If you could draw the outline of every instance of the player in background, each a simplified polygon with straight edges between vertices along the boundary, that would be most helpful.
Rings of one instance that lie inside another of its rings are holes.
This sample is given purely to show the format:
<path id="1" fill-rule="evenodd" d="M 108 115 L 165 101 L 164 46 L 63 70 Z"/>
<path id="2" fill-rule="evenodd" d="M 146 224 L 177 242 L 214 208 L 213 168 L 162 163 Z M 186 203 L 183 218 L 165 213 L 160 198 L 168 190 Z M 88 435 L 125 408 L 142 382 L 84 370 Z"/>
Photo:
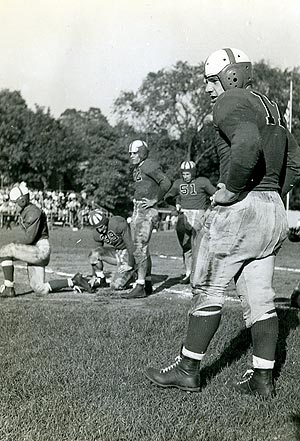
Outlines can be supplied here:
<path id="1" fill-rule="evenodd" d="M 148 157 L 149 153 L 149 148 L 146 142 L 139 140 L 134 140 L 129 146 L 130 161 L 133 166 L 133 178 L 135 190 L 133 202 L 134 208 L 132 216 L 131 227 L 132 236 L 134 244 L 134 256 L 137 267 L 137 276 L 136 285 L 132 291 L 121 295 L 121 297 L 129 299 L 134 298 L 142 298 L 152 293 L 151 270 L 151 259 L 149 251 L 149 244 L 153 228 L 158 218 L 158 212 L 156 208 L 157 203 L 162 200 L 172 183 L 163 172 L 159 164 Z"/>
<path id="2" fill-rule="evenodd" d="M 287 236 L 288 226 L 286 213 L 281 197 L 285 195 L 300 178 L 300 148 L 286 127 L 276 104 L 263 95 L 251 89 L 252 77 L 252 66 L 248 57 L 241 50 L 225 48 L 212 53 L 205 62 L 205 76 L 206 90 L 213 105 L 213 121 L 218 133 L 217 149 L 220 163 L 220 178 L 217 191 L 212 197 L 212 209 L 203 227 L 203 233 L 195 266 L 193 297 L 185 339 L 180 355 L 172 365 L 162 370 L 148 368 L 146 375 L 154 383 L 163 387 L 175 387 L 185 390 L 200 391 L 200 364 L 220 323 L 225 291 L 231 280 L 235 281 L 237 293 L 241 301 L 246 326 L 250 328 L 253 346 L 253 369 L 234 385 L 239 392 L 269 397 L 275 393 L 272 375 L 275 358 L 275 351 L 278 335 L 278 319 L 274 303 L 275 294 L 272 285 L 276 254 Z"/>
<path id="3" fill-rule="evenodd" d="M 183 161 L 180 167 L 181 178 L 175 180 L 171 188 L 165 197 L 166 202 L 170 205 L 175 205 L 178 213 L 178 218 L 176 226 L 176 231 L 179 242 L 183 252 L 183 259 L 185 270 L 185 277 L 179 282 L 183 284 L 190 284 L 193 257 L 197 249 L 196 245 L 199 234 L 202 227 L 204 213 L 210 205 L 210 197 L 215 193 L 216 189 L 206 177 L 196 177 L 196 164 L 192 161 Z"/>
<path id="4" fill-rule="evenodd" d="M 300 308 L 300 282 L 298 282 L 293 291 L 291 297 L 291 306 L 296 308 Z M 300 228 L 298 225 L 297 227 L 293 227 L 289 229 L 288 237 L 291 242 L 300 242 Z"/>
<path id="5" fill-rule="evenodd" d="M 35 293 L 40 294 L 46 294 L 66 288 L 70 288 L 79 290 L 81 289 L 91 292 L 91 288 L 86 279 L 79 272 L 72 278 L 61 279 L 45 282 L 45 268 L 49 263 L 51 251 L 49 241 L 49 235 L 46 214 L 34 204 L 30 202 L 29 195 L 29 191 L 24 181 L 21 184 L 16 184 L 10 192 L 10 200 L 16 203 L 20 210 L 19 215 L 19 222 L 22 233 L 22 237 L 20 241 L 11 243 L 0 248 L 0 263 L 3 271 L 4 279 L 4 284 L 1 288 L 0 297 L 13 297 L 16 295 L 14 285 L 14 261 L 19 260 L 27 263 L 27 269 L 30 286 Z"/>
<path id="6" fill-rule="evenodd" d="M 104 267 L 103 262 L 116 266 L 116 270 L 110 283 L 111 288 L 117 290 L 122 290 L 128 288 L 129 283 L 133 280 L 135 272 L 134 269 L 135 266 L 133 252 L 134 248 L 129 225 L 124 217 L 118 216 L 107 217 L 101 209 L 95 209 L 89 213 L 89 223 L 94 227 L 93 234 L 94 239 L 98 244 L 97 248 L 93 249 L 88 257 L 92 268 L 92 278 L 89 283 L 93 289 L 110 286 L 107 282 L 103 271 Z"/>

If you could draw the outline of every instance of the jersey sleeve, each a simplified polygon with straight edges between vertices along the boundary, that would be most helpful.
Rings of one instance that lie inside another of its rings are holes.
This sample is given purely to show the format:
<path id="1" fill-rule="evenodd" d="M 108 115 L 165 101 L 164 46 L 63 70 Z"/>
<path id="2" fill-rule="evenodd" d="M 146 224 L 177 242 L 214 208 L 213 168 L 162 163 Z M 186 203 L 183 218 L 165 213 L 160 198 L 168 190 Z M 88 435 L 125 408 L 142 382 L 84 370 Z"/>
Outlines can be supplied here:
<path id="1" fill-rule="evenodd" d="M 97 231 L 96 229 L 93 229 L 93 237 L 94 241 L 98 243 L 99 245 L 103 245 L 104 243 L 104 242 L 101 236 Z"/>
<path id="2" fill-rule="evenodd" d="M 123 236 L 123 240 L 125 244 L 128 254 L 128 264 L 132 267 L 136 266 L 135 265 L 134 254 L 133 255 L 134 250 L 134 246 L 132 238 L 131 233 L 130 227 L 126 221 L 125 219 L 124 221 Z"/>
<path id="3" fill-rule="evenodd" d="M 156 161 L 150 160 L 146 162 L 145 163 L 145 167 L 143 167 L 143 172 L 149 177 L 154 180 L 159 187 L 157 198 L 158 202 L 159 201 L 163 198 L 170 188 L 171 186 L 171 182 L 167 176 L 163 172 L 160 166 Z"/>
<path id="4" fill-rule="evenodd" d="M 252 175 L 253 170 L 258 161 L 261 150 L 261 140 L 259 130 L 256 121 L 255 113 L 245 97 L 225 92 L 216 104 L 214 110 L 214 121 L 221 137 L 225 138 L 230 144 L 230 161 L 228 175 L 225 183 L 228 190 L 234 193 L 239 193 L 244 190 Z"/>
<path id="5" fill-rule="evenodd" d="M 31 207 L 23 217 L 21 215 L 20 219 L 23 235 L 20 239 L 21 243 L 28 245 L 34 244 L 38 236 L 40 228 L 42 212 L 36 207 Z"/>
<path id="6" fill-rule="evenodd" d="M 204 184 L 203 189 L 204 187 L 205 192 L 210 196 L 214 194 L 216 191 L 216 187 L 212 185 L 209 179 L 207 178 L 203 178 Z"/>

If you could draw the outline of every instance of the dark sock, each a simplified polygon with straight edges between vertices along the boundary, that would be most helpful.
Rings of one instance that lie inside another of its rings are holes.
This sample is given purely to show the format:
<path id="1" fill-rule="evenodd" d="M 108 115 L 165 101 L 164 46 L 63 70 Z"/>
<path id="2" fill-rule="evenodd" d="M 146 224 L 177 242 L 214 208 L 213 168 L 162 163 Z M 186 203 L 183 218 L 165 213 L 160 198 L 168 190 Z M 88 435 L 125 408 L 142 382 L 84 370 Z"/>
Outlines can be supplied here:
<path id="1" fill-rule="evenodd" d="M 273 361 L 275 358 L 275 352 L 277 343 L 278 335 L 278 318 L 279 317 L 275 316 L 268 319 L 259 321 L 254 323 L 251 328 L 251 333 L 253 345 L 253 355 L 260 358 Z"/>
<path id="2" fill-rule="evenodd" d="M 185 342 L 184 347 L 188 350 L 200 354 L 204 354 L 219 325 L 221 317 L 221 307 L 208 307 L 196 312 L 205 314 L 210 313 L 212 314 L 208 315 L 190 315 L 187 333 Z"/>
<path id="3" fill-rule="evenodd" d="M 50 286 L 52 292 L 58 291 L 61 289 L 69 287 L 68 279 L 59 279 L 57 280 L 52 280 L 48 282 Z"/>

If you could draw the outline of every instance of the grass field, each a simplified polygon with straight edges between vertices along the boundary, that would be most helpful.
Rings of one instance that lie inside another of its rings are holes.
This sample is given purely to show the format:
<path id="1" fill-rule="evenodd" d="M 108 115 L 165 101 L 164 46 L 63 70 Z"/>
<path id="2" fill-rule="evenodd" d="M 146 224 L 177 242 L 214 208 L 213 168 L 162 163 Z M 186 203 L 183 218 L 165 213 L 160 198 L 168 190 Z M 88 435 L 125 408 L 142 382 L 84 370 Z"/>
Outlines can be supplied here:
<path id="1" fill-rule="evenodd" d="M 151 244 L 155 289 L 154 294 L 146 299 L 124 300 L 107 288 L 94 294 L 81 294 L 73 292 L 62 292 L 42 297 L 29 292 L 24 265 L 20 263 L 16 269 L 16 288 L 19 296 L 13 299 L 0 299 L 1 316 L 0 325 L 0 367 L 1 371 L 0 394 L 0 441 L 189 441 L 247 441 L 300 440 L 300 388 L 298 378 L 300 371 L 300 342 L 299 311 L 289 307 L 289 296 L 300 274 L 293 270 L 300 268 L 299 245 L 286 242 L 277 259 L 274 283 L 277 295 L 276 304 L 280 322 L 280 336 L 277 353 L 276 374 L 277 397 L 269 401 L 239 395 L 233 391 L 230 384 L 244 373 L 251 361 L 251 350 L 249 336 L 243 325 L 239 303 L 235 299 L 233 288 L 229 289 L 221 325 L 210 347 L 202 366 L 202 391 L 198 393 L 186 393 L 174 389 L 164 390 L 151 385 L 144 376 L 143 371 L 149 364 L 161 367 L 170 363 L 179 352 L 185 329 L 187 312 L 191 298 L 188 288 L 178 285 L 178 278 L 182 272 L 179 247 L 173 232 L 154 233 Z M 93 244 L 90 229 L 74 232 L 67 228 L 50 231 L 53 250 L 47 278 L 56 278 L 79 271 L 90 274 L 87 255 Z M 18 235 L 15 229 L 11 231 L 1 230 L 0 244 L 7 243 Z"/>

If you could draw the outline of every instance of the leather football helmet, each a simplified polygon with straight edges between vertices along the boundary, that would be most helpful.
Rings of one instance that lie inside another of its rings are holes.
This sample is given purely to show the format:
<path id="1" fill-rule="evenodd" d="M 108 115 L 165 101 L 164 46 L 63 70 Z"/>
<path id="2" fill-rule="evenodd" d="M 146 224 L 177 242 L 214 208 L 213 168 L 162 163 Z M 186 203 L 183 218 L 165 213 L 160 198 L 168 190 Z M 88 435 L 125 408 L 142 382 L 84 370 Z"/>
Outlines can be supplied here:
<path id="1" fill-rule="evenodd" d="M 17 203 L 21 208 L 24 208 L 29 202 L 29 191 L 25 182 L 21 182 L 20 184 L 15 184 L 11 190 L 10 191 L 9 195 L 9 199 L 13 202 Z"/>
<path id="2" fill-rule="evenodd" d="M 195 162 L 191 161 L 185 161 L 183 162 L 182 162 L 180 167 L 181 173 L 185 172 L 189 172 L 191 173 L 191 177 L 194 178 L 196 174 L 196 166 Z"/>
<path id="3" fill-rule="evenodd" d="M 129 154 L 132 153 L 138 153 L 141 160 L 143 160 L 147 158 L 149 153 L 149 148 L 146 142 L 141 140 L 135 140 L 131 142 L 129 146 Z"/>
<path id="4" fill-rule="evenodd" d="M 98 228 L 103 225 L 107 225 L 108 221 L 108 217 L 105 214 L 101 209 L 93 209 L 95 210 L 90 211 L 88 217 L 90 225 L 94 227 L 94 228 Z"/>
<path id="5" fill-rule="evenodd" d="M 252 84 L 252 65 L 250 60 L 246 54 L 239 49 L 231 48 L 225 48 L 214 52 L 208 57 L 205 63 L 205 78 L 213 77 L 217 77 L 225 90 L 236 88 L 245 88 Z"/>

